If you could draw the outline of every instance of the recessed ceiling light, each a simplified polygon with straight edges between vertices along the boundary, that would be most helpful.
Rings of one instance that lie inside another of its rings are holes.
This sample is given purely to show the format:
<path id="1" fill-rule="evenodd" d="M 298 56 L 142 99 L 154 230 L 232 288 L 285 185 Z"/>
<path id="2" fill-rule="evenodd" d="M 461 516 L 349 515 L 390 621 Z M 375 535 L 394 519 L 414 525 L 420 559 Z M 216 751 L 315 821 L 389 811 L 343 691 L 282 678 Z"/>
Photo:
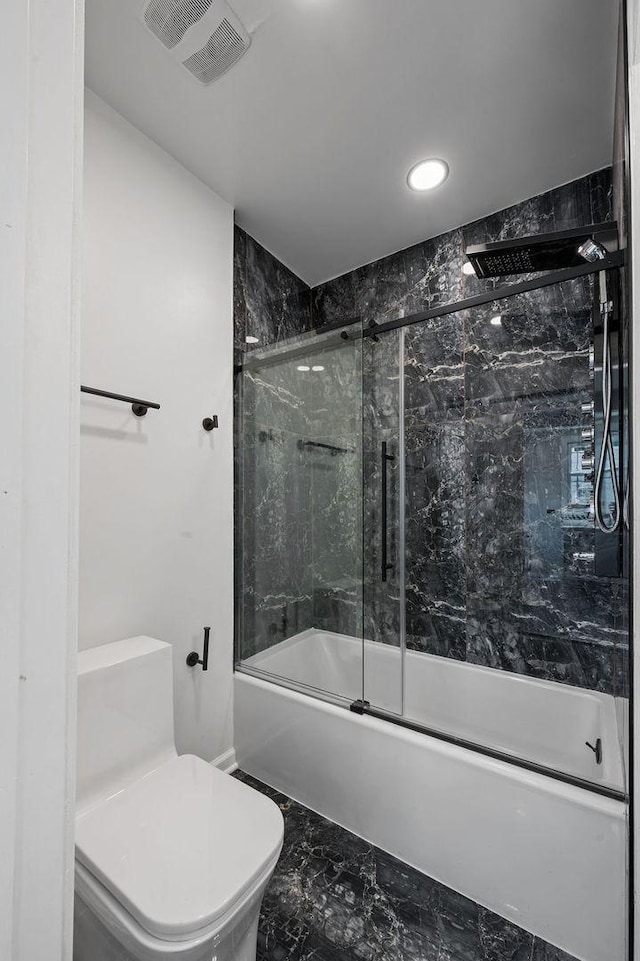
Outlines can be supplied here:
<path id="1" fill-rule="evenodd" d="M 248 344 L 254 344 L 259 343 L 259 338 L 249 335 L 245 337 L 245 342 Z"/>
<path id="2" fill-rule="evenodd" d="M 475 271 L 473 266 L 470 261 L 466 261 L 462 267 L 462 273 L 469 276 L 471 275 L 475 276 Z"/>
<path id="3" fill-rule="evenodd" d="M 324 371 L 325 367 L 321 365 L 316 365 L 312 367 L 312 371 L 317 372 Z"/>
<path id="4" fill-rule="evenodd" d="M 308 372 L 310 369 L 310 367 L 306 365 L 301 365 L 297 367 L 297 370 L 303 372 Z"/>
<path id="5" fill-rule="evenodd" d="M 408 184 L 411 189 L 418 191 L 423 191 L 432 189 L 442 184 L 449 174 L 449 167 L 443 160 L 435 158 L 430 158 L 416 164 L 409 172 L 407 179 Z"/>
<path id="6" fill-rule="evenodd" d="M 490 318 L 490 323 L 495 326 L 501 326 L 502 324 L 502 316 L 500 315 L 496 315 Z"/>

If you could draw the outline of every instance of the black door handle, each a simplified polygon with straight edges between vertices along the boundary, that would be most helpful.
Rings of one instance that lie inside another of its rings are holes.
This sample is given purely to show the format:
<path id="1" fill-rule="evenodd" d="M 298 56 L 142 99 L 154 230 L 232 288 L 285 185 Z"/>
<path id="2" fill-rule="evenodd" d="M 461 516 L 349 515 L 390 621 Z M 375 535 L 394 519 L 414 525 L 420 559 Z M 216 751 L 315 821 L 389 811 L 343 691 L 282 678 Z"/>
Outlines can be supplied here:
<path id="1" fill-rule="evenodd" d="M 386 441 L 383 441 L 381 447 L 382 504 L 381 505 L 382 524 L 381 570 L 381 581 L 387 582 L 387 574 L 394 566 L 388 562 L 387 530 L 388 524 L 388 516 L 387 501 L 388 493 L 387 466 L 390 461 L 395 461 L 395 456 L 388 453 L 388 446 Z"/>

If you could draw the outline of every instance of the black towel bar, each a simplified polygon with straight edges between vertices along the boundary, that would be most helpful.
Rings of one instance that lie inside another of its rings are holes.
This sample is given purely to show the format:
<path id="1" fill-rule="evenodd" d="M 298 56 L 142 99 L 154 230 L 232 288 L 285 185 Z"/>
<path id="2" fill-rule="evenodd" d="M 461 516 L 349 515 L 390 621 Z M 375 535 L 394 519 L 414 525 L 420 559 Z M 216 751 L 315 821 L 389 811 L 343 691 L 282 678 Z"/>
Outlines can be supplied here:
<path id="1" fill-rule="evenodd" d="M 133 413 L 139 417 L 145 416 L 149 408 L 160 409 L 160 404 L 141 399 L 104 390 L 81 385 L 80 390 L 82 392 L 131 404 Z"/>

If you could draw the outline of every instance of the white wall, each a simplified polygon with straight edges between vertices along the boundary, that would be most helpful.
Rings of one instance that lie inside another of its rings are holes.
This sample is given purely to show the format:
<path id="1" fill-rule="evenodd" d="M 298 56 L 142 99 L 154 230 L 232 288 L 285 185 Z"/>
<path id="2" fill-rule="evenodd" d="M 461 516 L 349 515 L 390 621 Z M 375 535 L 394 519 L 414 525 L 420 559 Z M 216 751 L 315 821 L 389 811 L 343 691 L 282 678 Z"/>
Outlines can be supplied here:
<path id="1" fill-rule="evenodd" d="M 159 402 L 162 408 L 138 420 L 127 405 L 82 394 L 81 421 L 79 645 L 81 649 L 138 634 L 151 635 L 173 644 L 177 748 L 211 760 L 232 747 L 233 472 L 232 467 L 232 303 L 233 209 L 94 95 L 86 94 L 83 250 L 82 383 Z M 201 651 L 203 625 L 212 627 L 209 672 L 186 667 L 185 657 L 192 648 Z M 217 413 L 220 429 L 205 433 L 202 418 Z"/>
<path id="2" fill-rule="evenodd" d="M 0 126 L 2 169 L 0 184 L 0 574 L 0 958 L 9 961 L 60 961 L 71 958 L 73 877 L 75 682 L 77 539 L 76 535 L 78 418 L 77 353 L 78 332 L 77 231 L 80 208 L 82 129 L 82 3 L 76 0 L 8 0 L 3 4 L 0 37 Z"/>

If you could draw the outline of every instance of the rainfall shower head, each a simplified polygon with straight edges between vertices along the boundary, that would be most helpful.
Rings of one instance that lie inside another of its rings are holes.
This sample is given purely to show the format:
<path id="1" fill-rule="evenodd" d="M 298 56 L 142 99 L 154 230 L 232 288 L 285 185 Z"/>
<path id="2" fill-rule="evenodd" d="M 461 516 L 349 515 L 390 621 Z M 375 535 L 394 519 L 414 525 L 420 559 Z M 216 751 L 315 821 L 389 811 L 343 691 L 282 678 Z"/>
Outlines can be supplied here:
<path id="1" fill-rule="evenodd" d="M 596 224 L 576 229 L 488 244 L 471 246 L 465 251 L 477 277 L 484 278 L 523 273 L 569 268 L 606 257 L 608 250 L 617 250 L 617 226 L 615 222 Z"/>

